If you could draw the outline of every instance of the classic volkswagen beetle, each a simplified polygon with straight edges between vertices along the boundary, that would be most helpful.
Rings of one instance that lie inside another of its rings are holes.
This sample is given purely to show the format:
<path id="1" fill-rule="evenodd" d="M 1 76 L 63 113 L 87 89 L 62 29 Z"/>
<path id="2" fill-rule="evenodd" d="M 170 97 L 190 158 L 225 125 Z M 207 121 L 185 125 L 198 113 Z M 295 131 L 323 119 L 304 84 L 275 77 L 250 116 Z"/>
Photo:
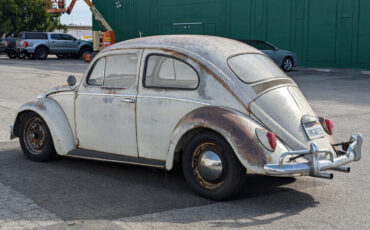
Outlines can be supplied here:
<path id="1" fill-rule="evenodd" d="M 172 169 L 176 162 L 181 162 L 185 179 L 195 192 L 209 198 L 219 200 L 229 198 L 238 192 L 243 184 L 247 169 L 256 173 L 274 176 L 293 176 L 306 175 L 331 179 L 334 175 L 325 171 L 330 169 L 349 173 L 349 168 L 342 165 L 361 159 L 362 134 L 353 135 L 348 142 L 336 144 L 332 136 L 333 124 L 331 120 L 318 117 L 314 112 L 294 81 L 283 72 L 265 55 L 256 49 L 237 41 L 217 37 L 188 35 L 174 35 L 142 38 L 118 43 L 99 53 L 91 63 L 80 85 L 76 85 L 73 76 L 68 79 L 69 85 L 51 90 L 34 101 L 26 104 L 21 107 L 11 128 L 11 138 L 19 137 L 22 149 L 27 157 L 35 161 L 48 161 L 56 154 L 91 159 L 96 159 Z"/>

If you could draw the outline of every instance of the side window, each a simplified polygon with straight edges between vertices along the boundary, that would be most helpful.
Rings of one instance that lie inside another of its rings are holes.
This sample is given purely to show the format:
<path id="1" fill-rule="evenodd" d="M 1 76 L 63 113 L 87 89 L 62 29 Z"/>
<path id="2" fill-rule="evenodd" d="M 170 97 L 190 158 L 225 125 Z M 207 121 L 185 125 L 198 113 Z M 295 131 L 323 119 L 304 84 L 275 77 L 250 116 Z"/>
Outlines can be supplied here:
<path id="1" fill-rule="evenodd" d="M 63 38 L 63 40 L 75 40 L 75 38 L 69 35 L 65 34 L 61 34 L 61 35 Z"/>
<path id="2" fill-rule="evenodd" d="M 137 76 L 138 56 L 137 53 L 130 53 L 132 54 L 115 55 L 106 57 L 106 67 L 104 85 L 105 87 L 120 88 L 127 88 L 134 87 L 136 82 Z"/>
<path id="3" fill-rule="evenodd" d="M 198 72 L 188 64 L 180 60 L 173 57 L 161 55 L 150 55 L 146 61 L 146 67 L 144 85 L 145 87 L 162 88 L 192 89 L 197 89 L 199 82 Z"/>
<path id="4" fill-rule="evenodd" d="M 62 40 L 61 34 L 51 34 L 51 39 L 56 40 Z"/>
<path id="5" fill-rule="evenodd" d="M 99 86 L 103 86 L 105 67 L 105 59 L 104 57 L 100 59 L 95 63 L 93 68 L 87 80 L 87 84 L 92 85 Z"/>

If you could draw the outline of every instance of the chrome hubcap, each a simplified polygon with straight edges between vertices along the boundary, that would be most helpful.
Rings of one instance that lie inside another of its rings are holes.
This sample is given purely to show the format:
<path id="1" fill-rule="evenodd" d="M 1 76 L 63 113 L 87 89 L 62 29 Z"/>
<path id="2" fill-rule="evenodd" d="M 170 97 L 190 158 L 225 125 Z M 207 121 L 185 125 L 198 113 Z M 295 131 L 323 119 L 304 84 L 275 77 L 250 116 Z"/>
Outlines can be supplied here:
<path id="1" fill-rule="evenodd" d="M 200 154 L 198 161 L 198 168 L 200 175 L 201 176 L 207 181 L 215 181 L 221 177 L 222 173 L 222 169 L 223 169 L 222 165 L 222 161 L 218 155 L 218 154 L 212 151 L 206 151 Z"/>
<path id="2" fill-rule="evenodd" d="M 196 148 L 193 154 L 193 159 L 192 166 L 194 174 L 200 184 L 204 187 L 208 189 L 216 189 L 223 185 L 225 179 L 227 175 L 227 164 L 225 164 L 222 153 L 222 149 L 213 143 L 204 143 Z"/>

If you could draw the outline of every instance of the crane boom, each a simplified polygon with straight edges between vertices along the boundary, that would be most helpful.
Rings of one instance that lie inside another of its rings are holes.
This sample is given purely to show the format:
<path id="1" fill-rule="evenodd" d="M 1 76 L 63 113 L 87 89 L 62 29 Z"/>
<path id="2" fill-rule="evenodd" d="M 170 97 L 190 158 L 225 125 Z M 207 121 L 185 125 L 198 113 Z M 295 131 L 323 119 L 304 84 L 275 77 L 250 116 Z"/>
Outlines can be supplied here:
<path id="1" fill-rule="evenodd" d="M 93 15 L 96 21 L 97 21 L 103 26 L 106 31 L 110 31 L 114 30 L 112 28 L 93 4 L 90 0 L 84 0 L 84 1 L 89 7 L 89 8 Z M 71 14 L 74 7 L 77 1 L 78 0 L 72 0 L 68 8 L 65 8 L 65 0 L 59 0 L 57 1 L 58 5 L 58 8 L 53 8 L 47 9 L 47 12 L 52 13 L 64 13 Z M 55 1 L 51 1 L 49 0 L 49 3 L 53 2 L 57 2 Z"/>

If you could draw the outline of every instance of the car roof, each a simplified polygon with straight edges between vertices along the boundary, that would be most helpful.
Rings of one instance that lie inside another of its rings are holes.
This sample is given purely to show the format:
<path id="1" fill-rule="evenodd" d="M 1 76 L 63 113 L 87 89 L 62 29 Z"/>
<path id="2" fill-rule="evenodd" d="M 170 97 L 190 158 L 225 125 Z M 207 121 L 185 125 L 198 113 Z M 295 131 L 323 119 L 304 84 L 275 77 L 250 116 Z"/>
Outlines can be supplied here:
<path id="1" fill-rule="evenodd" d="M 112 50 L 130 48 L 153 48 L 173 50 L 181 53 L 196 54 L 206 59 L 215 62 L 217 58 L 219 61 L 225 63 L 225 60 L 230 56 L 241 53 L 259 53 L 261 52 L 244 43 L 234 40 L 220 37 L 201 35 L 162 35 L 160 36 L 155 36 L 139 38 L 120 42 L 106 48 L 103 52 L 106 52 Z"/>

